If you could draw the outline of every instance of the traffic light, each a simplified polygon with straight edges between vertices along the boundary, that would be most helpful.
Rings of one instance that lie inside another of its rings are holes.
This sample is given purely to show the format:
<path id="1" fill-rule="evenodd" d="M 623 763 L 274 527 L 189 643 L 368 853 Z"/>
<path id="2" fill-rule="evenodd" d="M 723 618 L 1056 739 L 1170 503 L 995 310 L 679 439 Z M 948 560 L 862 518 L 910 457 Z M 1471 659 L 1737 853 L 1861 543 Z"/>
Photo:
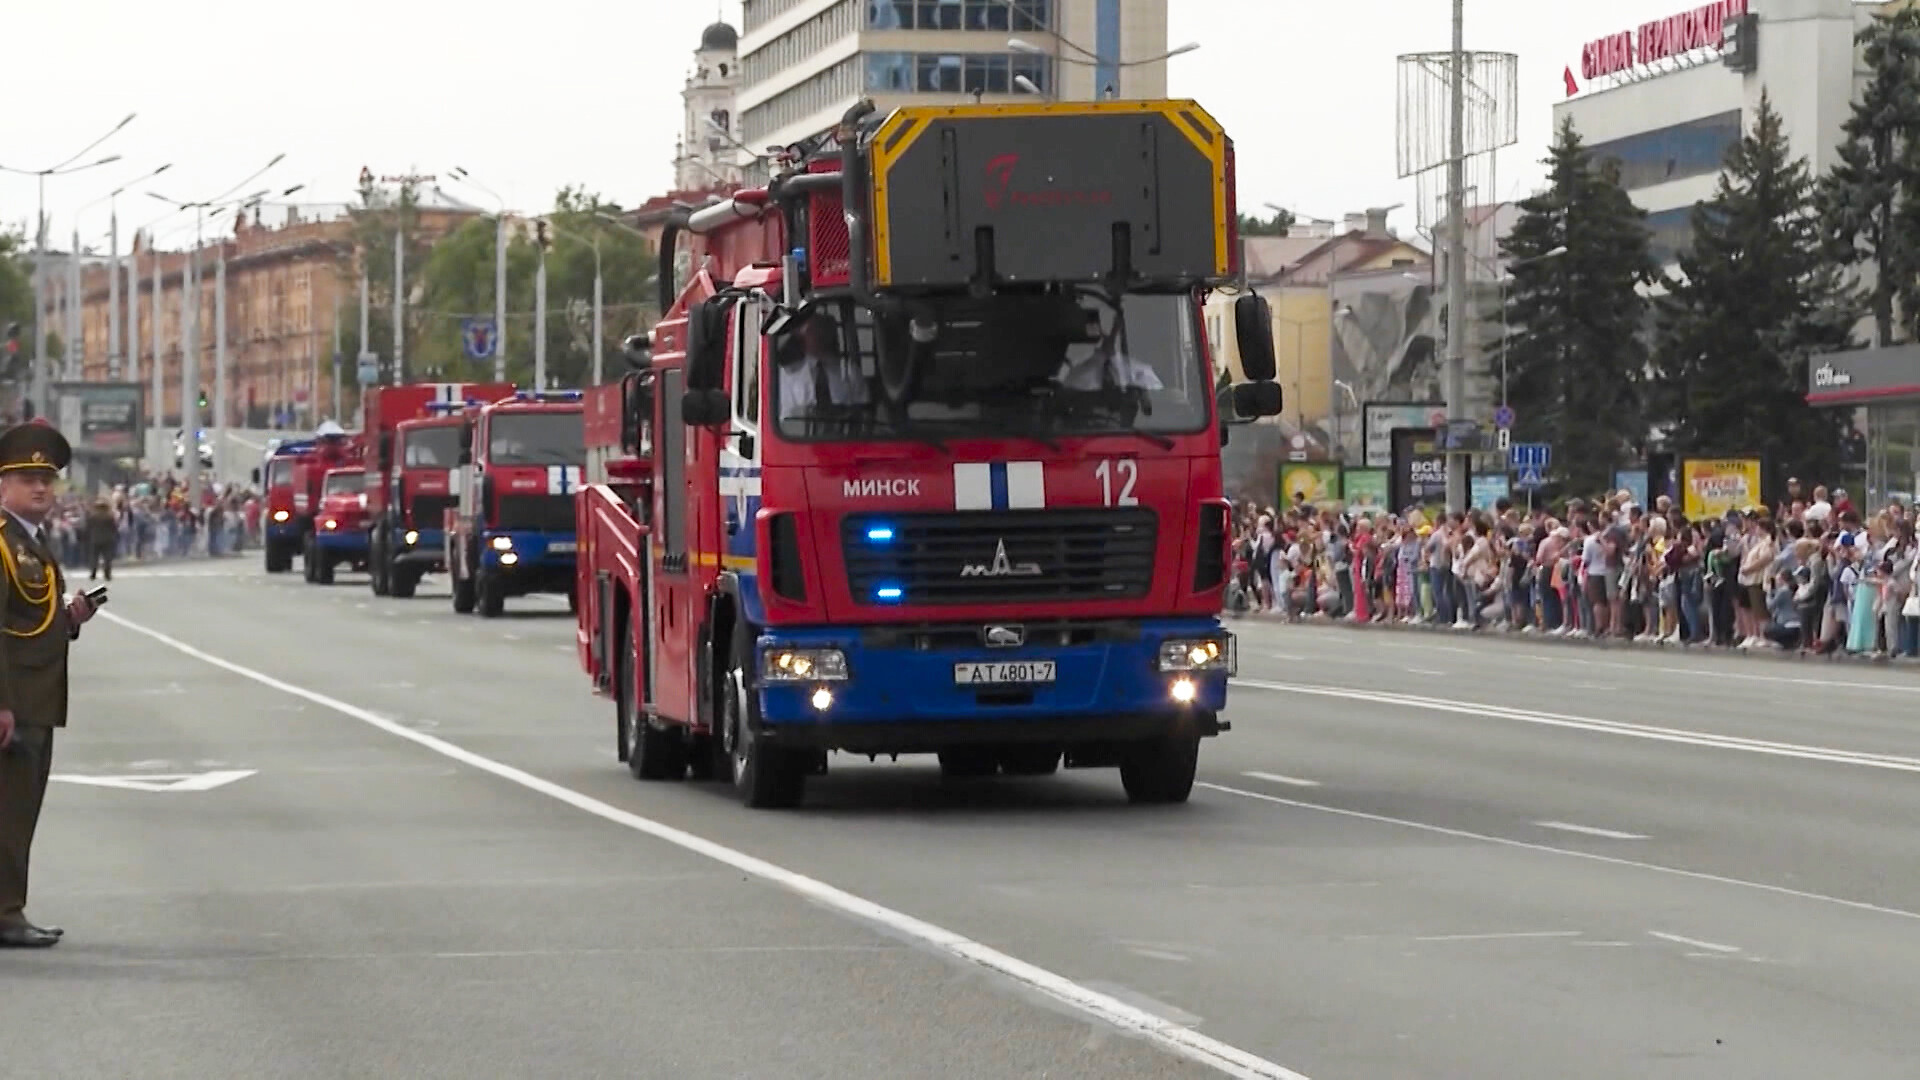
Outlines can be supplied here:
<path id="1" fill-rule="evenodd" d="M 203 388 L 198 395 L 198 406 L 203 409 L 207 407 L 209 403 L 208 395 Z"/>
<path id="2" fill-rule="evenodd" d="M 548 231 L 548 223 L 544 220 L 537 220 L 535 224 L 536 228 L 536 238 L 538 246 L 543 251 L 549 249 L 550 245 Z"/>

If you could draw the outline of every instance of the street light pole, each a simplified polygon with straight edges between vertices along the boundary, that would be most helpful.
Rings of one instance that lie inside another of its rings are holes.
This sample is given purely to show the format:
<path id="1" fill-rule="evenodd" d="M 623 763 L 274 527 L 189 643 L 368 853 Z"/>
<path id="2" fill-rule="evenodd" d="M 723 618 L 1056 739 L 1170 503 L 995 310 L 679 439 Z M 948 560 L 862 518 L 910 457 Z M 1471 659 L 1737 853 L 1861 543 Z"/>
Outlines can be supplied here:
<path id="1" fill-rule="evenodd" d="M 1444 380 L 1448 424 L 1466 418 L 1465 364 L 1467 317 L 1465 201 L 1465 93 L 1464 0 L 1453 0 L 1449 106 L 1449 156 L 1447 164 L 1447 304 L 1448 320 Z M 1465 511 L 1471 501 L 1466 452 L 1449 448 L 1446 453 L 1447 503 L 1451 510 Z"/>
<path id="2" fill-rule="evenodd" d="M 405 233 L 403 222 L 395 231 L 393 252 L 394 264 L 394 281 L 392 303 L 392 343 L 393 351 L 391 371 L 391 384 L 398 385 L 405 383 L 403 357 L 404 349 L 405 277 Z"/>
<path id="3" fill-rule="evenodd" d="M 498 205 L 496 217 L 494 301 L 495 308 L 494 359 L 494 382 L 506 383 L 506 356 L 507 334 L 506 311 L 507 291 L 508 217 L 504 204 L 498 195 L 475 180 L 465 168 L 456 166 L 451 172 L 458 179 L 492 197 Z"/>

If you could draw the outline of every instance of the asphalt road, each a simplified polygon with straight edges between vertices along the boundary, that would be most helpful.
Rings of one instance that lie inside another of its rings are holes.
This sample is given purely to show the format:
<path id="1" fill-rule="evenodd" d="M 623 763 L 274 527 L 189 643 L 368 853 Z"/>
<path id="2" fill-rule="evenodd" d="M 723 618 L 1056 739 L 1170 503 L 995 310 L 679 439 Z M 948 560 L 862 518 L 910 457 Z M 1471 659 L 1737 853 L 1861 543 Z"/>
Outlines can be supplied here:
<path id="1" fill-rule="evenodd" d="M 587 693 L 563 605 L 528 598 L 498 621 L 455 616 L 432 584 L 415 601 L 376 600 L 356 576 L 327 589 L 263 575 L 253 561 L 122 573 L 109 612 L 79 644 L 74 724 L 56 750 L 56 783 L 42 828 L 31 914 L 69 929 L 58 949 L 0 957 L 7 1040 L 0 1076 L 1159 1077 L 1886 1077 L 1908 1073 L 1920 1050 L 1920 728 L 1911 673 L 1724 657 L 1610 652 L 1478 638 L 1243 623 L 1233 731 L 1202 750 L 1202 786 L 1187 807 L 1129 808 L 1112 771 L 954 785 L 923 758 L 875 765 L 838 759 L 799 813 L 751 813 L 715 785 L 636 783 L 614 759 L 611 707 Z M 98 785 L 154 774 L 204 777 L 160 792 Z"/>

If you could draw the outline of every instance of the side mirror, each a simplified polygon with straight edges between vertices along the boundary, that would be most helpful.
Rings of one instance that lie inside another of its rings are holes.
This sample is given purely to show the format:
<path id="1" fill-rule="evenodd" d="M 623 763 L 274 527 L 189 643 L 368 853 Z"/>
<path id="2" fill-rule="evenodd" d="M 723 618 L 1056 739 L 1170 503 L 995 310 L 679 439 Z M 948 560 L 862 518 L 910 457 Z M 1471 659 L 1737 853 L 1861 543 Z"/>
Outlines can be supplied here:
<path id="1" fill-rule="evenodd" d="M 647 369 L 651 364 L 651 334 L 634 334 L 624 339 L 622 346 L 622 355 L 629 367 L 637 371 Z"/>
<path id="2" fill-rule="evenodd" d="M 716 389 L 692 389 L 685 391 L 682 400 L 682 419 L 687 426 L 708 428 L 720 426 L 731 421 L 731 404 L 724 392 Z"/>
<path id="3" fill-rule="evenodd" d="M 251 480 L 254 485 L 259 485 L 262 480 L 262 472 L 260 468 L 256 467 L 251 470 Z"/>
<path id="4" fill-rule="evenodd" d="M 1277 416 L 1281 413 L 1283 405 L 1282 391 L 1277 383 L 1269 381 L 1238 384 L 1232 387 L 1233 410 L 1238 416 L 1256 418 Z"/>
<path id="5" fill-rule="evenodd" d="M 769 338 L 780 338 L 792 332 L 813 316 L 816 306 L 815 300 L 809 299 L 791 310 L 783 306 L 775 306 L 764 319 L 760 328 L 760 335 Z"/>
<path id="6" fill-rule="evenodd" d="M 472 465 L 473 431 L 471 425 L 463 425 L 459 430 L 458 454 L 457 463 L 462 466 Z"/>
<path id="7" fill-rule="evenodd" d="M 392 469 L 394 436 L 392 432 L 381 432 L 376 447 L 376 467 L 378 471 L 385 472 Z"/>
<path id="8" fill-rule="evenodd" d="M 1254 382 L 1267 382 L 1276 378 L 1277 366 L 1273 333 L 1273 322 L 1270 305 L 1264 297 L 1249 294 L 1238 297 L 1234 304 L 1234 328 L 1242 370 L 1246 378 Z"/>
<path id="9" fill-rule="evenodd" d="M 728 319 L 732 305 L 728 298 L 711 297 L 689 312 L 684 379 L 687 390 L 718 391 L 723 386 Z"/>

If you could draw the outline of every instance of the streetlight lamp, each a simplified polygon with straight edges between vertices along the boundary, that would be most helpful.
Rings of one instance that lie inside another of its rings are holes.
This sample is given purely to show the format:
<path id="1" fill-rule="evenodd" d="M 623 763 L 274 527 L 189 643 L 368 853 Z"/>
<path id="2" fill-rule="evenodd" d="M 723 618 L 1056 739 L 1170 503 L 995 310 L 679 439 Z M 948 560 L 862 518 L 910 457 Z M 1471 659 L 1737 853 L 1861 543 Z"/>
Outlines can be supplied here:
<path id="1" fill-rule="evenodd" d="M 34 338 L 32 399 L 43 407 L 46 388 L 46 376 L 44 368 L 46 331 L 43 317 L 45 306 L 45 254 L 46 242 L 45 183 L 48 177 L 69 175 L 119 161 L 121 156 L 113 154 L 79 166 L 74 163 L 95 149 L 134 120 L 138 112 L 130 112 L 116 125 L 64 161 L 47 168 L 35 170 L 0 165 L 0 172 L 36 177 L 38 185 L 33 287 L 34 297 Z"/>
<path id="2" fill-rule="evenodd" d="M 137 281 L 130 288 L 127 332 L 123 340 L 119 294 L 120 274 L 120 257 L 118 244 L 117 197 L 132 187 L 164 173 L 172 166 L 166 163 L 139 177 L 82 206 L 76 215 L 103 201 L 108 202 L 110 212 L 109 247 L 108 378 L 117 381 L 121 376 L 122 364 L 135 355 L 133 351 L 133 329 L 137 324 Z M 133 358 L 127 377 L 133 381 L 138 381 L 137 358 Z"/>
<path id="3" fill-rule="evenodd" d="M 503 198 L 474 179 L 464 167 L 456 166 L 450 171 L 452 176 L 493 199 L 496 204 L 495 280 L 494 287 L 495 313 L 495 332 L 493 338 L 494 380 L 498 383 L 506 382 L 506 312 L 507 290 L 508 217 Z"/>
<path id="4" fill-rule="evenodd" d="M 231 201 L 244 204 L 265 197 L 264 191 L 232 201 L 231 196 L 256 180 L 282 161 L 286 155 L 283 151 L 251 174 L 225 191 L 209 199 L 197 201 L 176 200 L 156 192 L 147 192 L 150 197 L 184 211 L 190 209 L 195 212 L 195 240 L 183 278 L 182 303 L 182 372 L 180 384 L 182 428 L 195 432 L 193 445 L 184 455 L 185 480 L 190 508 L 198 508 L 200 473 L 198 449 L 199 414 L 189 396 L 199 381 L 198 328 L 200 311 L 198 259 L 203 242 L 206 211 Z M 217 307 L 224 308 L 224 248 L 220 275 L 221 295 L 216 298 Z M 224 354 L 225 326 L 219 326 L 218 348 Z M 221 447 L 216 446 L 216 471 L 221 463 Z M 154 412 L 161 413 L 160 402 L 155 402 Z M 185 423 L 190 415 L 194 423 Z"/>

